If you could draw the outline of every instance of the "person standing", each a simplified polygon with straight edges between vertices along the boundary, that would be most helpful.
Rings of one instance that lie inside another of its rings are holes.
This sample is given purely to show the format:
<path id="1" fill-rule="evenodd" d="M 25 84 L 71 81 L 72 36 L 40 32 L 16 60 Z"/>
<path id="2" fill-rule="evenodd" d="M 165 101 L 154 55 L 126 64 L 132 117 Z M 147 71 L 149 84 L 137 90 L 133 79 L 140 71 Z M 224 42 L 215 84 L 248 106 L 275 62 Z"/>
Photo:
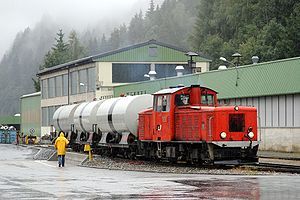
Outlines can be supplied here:
<path id="1" fill-rule="evenodd" d="M 16 145 L 19 145 L 20 140 L 20 136 L 19 131 L 17 131 L 16 140 Z"/>
<path id="2" fill-rule="evenodd" d="M 60 132 L 60 136 L 55 140 L 55 144 L 54 146 L 57 151 L 58 159 L 58 163 L 59 167 L 64 167 L 66 151 L 66 147 L 69 143 L 69 141 L 64 137 L 64 133 L 62 132 Z"/>

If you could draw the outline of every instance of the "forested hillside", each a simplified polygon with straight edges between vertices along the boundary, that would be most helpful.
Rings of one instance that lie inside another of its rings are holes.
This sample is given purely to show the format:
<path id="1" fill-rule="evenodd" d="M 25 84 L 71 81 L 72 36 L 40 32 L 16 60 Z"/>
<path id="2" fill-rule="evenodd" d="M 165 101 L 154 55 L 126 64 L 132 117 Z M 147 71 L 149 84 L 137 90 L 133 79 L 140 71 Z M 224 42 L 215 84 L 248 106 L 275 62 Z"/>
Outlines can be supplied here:
<path id="1" fill-rule="evenodd" d="M 141 12 L 134 14 L 129 22 L 122 22 L 110 31 L 105 26 L 92 28 L 88 30 L 75 30 L 71 27 L 62 27 L 58 22 L 54 22 L 48 19 L 44 19 L 33 28 L 29 28 L 18 33 L 12 46 L 0 63 L 1 76 L 0 81 L 1 96 L 0 101 L 0 115 L 11 115 L 19 112 L 19 99 L 21 95 L 35 92 L 34 84 L 32 80 L 39 69 L 52 66 L 86 56 L 93 55 L 152 39 L 201 52 L 208 56 L 212 59 L 211 69 L 216 69 L 220 63 L 219 57 L 224 56 L 230 60 L 233 53 L 238 52 L 242 54 L 242 64 L 250 63 L 253 55 L 260 56 L 260 62 L 284 58 L 300 56 L 300 0 L 289 0 L 283 1 L 273 0 L 166 0 L 159 6 L 154 4 L 152 0 L 149 0 L 149 8 L 146 13 Z"/>
<path id="2" fill-rule="evenodd" d="M 218 57 L 223 56 L 230 58 L 233 53 L 238 52 L 242 55 L 242 64 L 246 64 L 251 62 L 251 57 L 255 55 L 259 56 L 261 62 L 291 57 L 300 56 L 300 0 L 238 0 L 202 0 L 198 10 L 198 16 L 195 28 L 190 39 L 193 48 L 211 56 L 213 60 L 212 66 L 214 69 L 218 67 L 219 62 Z"/>

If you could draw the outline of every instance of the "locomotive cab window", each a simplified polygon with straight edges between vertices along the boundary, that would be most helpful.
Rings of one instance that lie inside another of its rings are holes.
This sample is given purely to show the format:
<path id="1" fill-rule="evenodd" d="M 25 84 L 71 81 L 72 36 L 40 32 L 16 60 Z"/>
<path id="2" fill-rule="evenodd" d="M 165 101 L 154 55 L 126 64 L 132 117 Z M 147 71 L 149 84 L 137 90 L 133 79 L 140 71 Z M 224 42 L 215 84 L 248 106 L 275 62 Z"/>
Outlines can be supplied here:
<path id="1" fill-rule="evenodd" d="M 244 132 L 245 128 L 245 118 L 244 114 L 229 114 L 229 131 L 232 132 Z"/>
<path id="2" fill-rule="evenodd" d="M 212 94 L 202 94 L 201 97 L 201 103 L 204 105 L 214 106 L 214 95 Z"/>
<path id="3" fill-rule="evenodd" d="M 175 97 L 175 102 L 176 106 L 184 106 L 189 105 L 190 96 L 187 94 L 177 94 Z"/>
<path id="4" fill-rule="evenodd" d="M 157 112 L 168 112 L 170 109 L 170 95 L 158 95 L 160 96 L 156 96 L 154 100 L 154 110 Z"/>

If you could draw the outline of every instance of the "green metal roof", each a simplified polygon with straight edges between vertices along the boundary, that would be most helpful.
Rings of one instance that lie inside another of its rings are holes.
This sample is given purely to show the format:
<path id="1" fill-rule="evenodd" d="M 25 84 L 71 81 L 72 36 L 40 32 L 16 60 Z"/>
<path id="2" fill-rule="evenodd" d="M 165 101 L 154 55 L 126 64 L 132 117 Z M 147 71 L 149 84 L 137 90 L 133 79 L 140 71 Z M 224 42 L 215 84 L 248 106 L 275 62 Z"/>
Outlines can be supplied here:
<path id="1" fill-rule="evenodd" d="M 180 48 L 154 40 L 150 40 L 145 42 L 119 49 L 109 52 L 94 56 L 93 61 L 113 62 L 186 62 L 190 58 L 185 55 L 188 51 L 188 50 Z M 193 57 L 193 60 L 197 62 L 210 62 L 211 60 L 205 58 L 200 56 Z M 157 48 L 157 56 L 149 56 L 149 48 Z"/>
<path id="2" fill-rule="evenodd" d="M 149 41 L 133 45 L 108 52 L 83 58 L 65 63 L 55 66 L 41 70 L 37 74 L 37 76 L 41 76 L 45 74 L 53 73 L 53 72 L 74 67 L 81 65 L 97 62 L 97 61 L 104 62 L 188 62 L 189 57 L 184 54 L 188 52 L 188 50 L 153 40 L 149 40 Z M 207 58 L 198 52 L 199 56 L 192 57 L 195 62 L 211 62 L 211 60 Z M 157 49 L 157 56 L 149 56 L 149 48 L 156 47 Z"/>
<path id="3" fill-rule="evenodd" d="M 0 123 L 1 125 L 14 124 L 20 124 L 20 116 L 1 116 L 0 119 Z"/>
<path id="4" fill-rule="evenodd" d="M 199 84 L 212 89 L 218 92 L 218 98 L 221 99 L 247 97 L 264 96 L 300 93 L 300 57 L 292 58 L 274 61 L 243 66 L 237 68 L 231 68 L 224 70 L 211 71 L 198 74 L 188 75 L 183 76 L 144 82 L 128 84 L 127 85 L 117 86 L 114 88 L 115 96 L 118 96 L 122 93 L 137 91 L 147 91 L 147 93 L 152 93 L 164 88 L 180 84 L 187 86 L 193 84 Z M 237 78 L 237 73 L 239 74 Z"/>

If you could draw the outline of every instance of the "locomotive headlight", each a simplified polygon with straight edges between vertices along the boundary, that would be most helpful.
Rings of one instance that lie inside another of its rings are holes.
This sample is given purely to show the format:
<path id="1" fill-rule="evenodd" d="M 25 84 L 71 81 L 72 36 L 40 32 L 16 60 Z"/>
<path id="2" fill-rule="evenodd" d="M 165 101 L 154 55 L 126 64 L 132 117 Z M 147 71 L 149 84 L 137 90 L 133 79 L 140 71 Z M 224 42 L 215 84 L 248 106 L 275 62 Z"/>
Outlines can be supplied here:
<path id="1" fill-rule="evenodd" d="M 248 137 L 252 139 L 254 137 L 254 133 L 252 131 L 248 133 Z"/>
<path id="2" fill-rule="evenodd" d="M 235 111 L 238 111 L 239 109 L 238 105 L 237 107 L 236 105 L 234 108 Z"/>
<path id="3" fill-rule="evenodd" d="M 221 138 L 224 139 L 225 139 L 227 135 L 226 132 L 221 132 L 220 135 Z"/>
<path id="4" fill-rule="evenodd" d="M 248 132 L 252 132 L 253 128 L 251 126 L 248 128 Z"/>

